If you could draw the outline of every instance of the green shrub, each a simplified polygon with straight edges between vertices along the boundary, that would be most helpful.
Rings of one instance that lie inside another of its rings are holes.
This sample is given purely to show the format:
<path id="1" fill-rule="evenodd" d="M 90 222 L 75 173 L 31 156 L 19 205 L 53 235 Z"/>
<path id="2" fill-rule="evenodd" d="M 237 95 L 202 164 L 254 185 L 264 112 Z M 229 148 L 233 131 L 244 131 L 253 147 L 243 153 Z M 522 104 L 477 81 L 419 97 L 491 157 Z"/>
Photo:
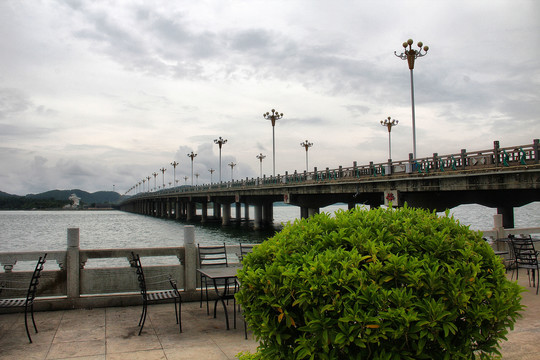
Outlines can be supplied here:
<path id="1" fill-rule="evenodd" d="M 405 207 L 398 209 L 387 209 L 338 211 L 333 218 L 326 213 L 287 224 L 282 231 L 263 243 L 243 260 L 244 267 L 238 274 L 243 286 L 237 297 L 244 309 L 246 320 L 260 342 L 258 353 L 251 355 L 243 353 L 243 359 L 459 359 L 489 358 L 498 353 L 498 343 L 512 327 L 522 309 L 520 287 L 506 279 L 504 266 L 478 233 L 470 230 L 449 216 L 439 217 L 433 212 Z"/>

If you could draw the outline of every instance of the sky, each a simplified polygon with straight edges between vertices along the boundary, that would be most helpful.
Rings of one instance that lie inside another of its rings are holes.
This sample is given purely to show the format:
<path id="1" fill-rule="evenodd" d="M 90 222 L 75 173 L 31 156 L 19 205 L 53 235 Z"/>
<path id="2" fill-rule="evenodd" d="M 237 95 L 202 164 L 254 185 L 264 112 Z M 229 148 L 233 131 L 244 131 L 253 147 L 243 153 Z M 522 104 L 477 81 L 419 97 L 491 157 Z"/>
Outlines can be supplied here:
<path id="1" fill-rule="evenodd" d="M 106 190 L 132 194 L 144 188 L 137 183 L 150 176 L 150 191 L 164 183 L 191 184 L 191 151 L 198 155 L 192 160 L 196 185 L 219 180 L 219 149 L 213 140 L 221 137 L 228 140 L 222 147 L 221 180 L 253 178 L 261 175 L 258 154 L 264 154 L 263 175 L 273 175 L 272 125 L 262 114 L 275 109 L 284 116 L 275 125 L 275 174 L 306 170 L 306 150 L 299 144 L 306 140 L 313 143 L 307 154 L 309 170 L 386 162 L 389 156 L 388 131 L 380 122 L 389 116 L 400 123 L 391 129 L 392 160 L 406 160 L 412 151 L 411 80 L 407 63 L 394 55 L 403 52 L 402 43 L 410 38 L 430 46 L 426 56 L 416 59 L 414 78 L 417 157 L 492 149 L 495 139 L 504 147 L 529 144 L 540 135 L 540 2 L 534 0 L 344 1 L 301 0 L 273 1 L 206 1 L 0 0 L 0 191 L 20 195 L 58 189 L 82 189 L 90 192 Z M 180 163 L 174 171 L 172 162 Z"/>

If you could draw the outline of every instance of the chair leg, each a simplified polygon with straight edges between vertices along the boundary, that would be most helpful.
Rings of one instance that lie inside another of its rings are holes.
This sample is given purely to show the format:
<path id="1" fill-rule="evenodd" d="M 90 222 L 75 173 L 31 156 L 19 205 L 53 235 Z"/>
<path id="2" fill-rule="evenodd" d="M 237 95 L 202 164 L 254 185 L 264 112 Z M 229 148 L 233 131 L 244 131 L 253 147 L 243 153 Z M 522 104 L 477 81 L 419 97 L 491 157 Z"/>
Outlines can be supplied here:
<path id="1" fill-rule="evenodd" d="M 207 311 L 207 315 L 209 315 L 209 303 L 208 298 L 209 300 L 208 293 L 208 286 L 206 280 L 205 282 L 205 287 L 206 303 Z"/>
<path id="2" fill-rule="evenodd" d="M 180 299 L 179 298 L 178 305 L 178 312 L 179 328 L 181 334 L 182 332 L 182 328 L 181 311 L 181 305 L 182 303 Z"/>
<path id="3" fill-rule="evenodd" d="M 146 301 L 143 305 L 143 311 L 141 315 L 140 324 L 139 322 L 140 330 L 138 335 L 140 336 L 144 327 L 145 322 L 147 313 L 147 306 Z"/>
<path id="4" fill-rule="evenodd" d="M 25 307 L 25 311 L 24 315 L 25 321 L 25 327 L 28 338 L 30 343 L 32 343 L 32 340 L 29 332 L 28 325 L 28 321 L 27 317 L 28 313 L 28 309 L 26 305 Z"/>
<path id="5" fill-rule="evenodd" d="M 200 308 L 202 308 L 203 296 L 203 277 L 201 274 L 200 279 L 201 288 L 200 295 Z"/>
<path id="6" fill-rule="evenodd" d="M 175 315 L 176 322 L 178 325 L 179 321 L 177 306 L 177 302 L 176 298 L 174 298 L 174 301 Z"/>

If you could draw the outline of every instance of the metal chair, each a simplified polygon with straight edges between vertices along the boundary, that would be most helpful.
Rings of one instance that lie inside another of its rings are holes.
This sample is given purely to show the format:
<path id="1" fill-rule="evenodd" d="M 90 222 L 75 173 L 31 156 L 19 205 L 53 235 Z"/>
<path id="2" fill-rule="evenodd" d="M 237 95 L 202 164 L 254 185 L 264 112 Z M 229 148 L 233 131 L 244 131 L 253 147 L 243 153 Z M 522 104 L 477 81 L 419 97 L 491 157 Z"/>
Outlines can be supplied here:
<path id="1" fill-rule="evenodd" d="M 140 328 L 139 335 L 140 337 L 145 323 L 149 302 L 154 302 L 165 301 L 173 299 L 174 303 L 176 322 L 179 326 L 179 332 L 182 333 L 181 314 L 181 309 L 182 299 L 177 287 L 176 281 L 169 275 L 167 275 L 167 280 L 154 282 L 150 284 L 154 284 L 168 282 L 172 288 L 171 290 L 150 291 L 147 290 L 147 285 L 139 255 L 132 252 L 132 257 L 130 261 L 132 267 L 135 267 L 140 290 L 143 301 L 143 307 L 139 323 Z"/>
<path id="2" fill-rule="evenodd" d="M 227 252 L 226 247 L 224 242 L 223 245 L 215 246 L 205 246 L 203 247 L 198 244 L 198 254 L 199 268 L 211 267 L 228 266 Z M 204 285 L 204 292 L 206 296 L 207 313 L 209 316 L 208 291 L 208 279 L 202 274 L 200 274 L 201 291 L 200 296 L 200 307 L 202 307 L 203 297 L 203 283 Z"/>
<path id="3" fill-rule="evenodd" d="M 9 307 L 24 307 L 24 316 L 26 332 L 30 343 L 32 342 L 28 326 L 28 312 L 30 312 L 35 333 L 39 333 L 38 332 L 34 317 L 34 304 L 40 277 L 45 263 L 47 254 L 45 252 L 44 256 L 39 258 L 34 270 L 27 292 L 26 298 L 8 298 L 0 299 L 0 307 L 6 308 Z M 0 293 L 4 290 L 9 290 L 20 291 L 26 289 L 8 287 L 6 283 L 5 283 L 0 286 Z"/>
<path id="4" fill-rule="evenodd" d="M 254 244 L 244 244 L 240 243 L 240 252 L 239 261 L 242 262 L 244 257 L 244 256 L 253 251 L 254 247 L 258 245 Z"/>
<path id="5" fill-rule="evenodd" d="M 527 237 L 517 238 L 512 235 L 508 235 L 512 246 L 515 258 L 515 265 L 517 270 L 516 281 L 519 276 L 519 268 L 526 268 L 529 279 L 529 286 L 531 286 L 531 269 L 532 271 L 532 281 L 533 287 L 536 286 L 536 292 L 538 294 L 540 283 L 540 266 L 538 260 L 538 253 L 535 249 L 534 244 L 530 235 Z M 536 279 L 536 285 L 535 284 L 535 277 Z"/>

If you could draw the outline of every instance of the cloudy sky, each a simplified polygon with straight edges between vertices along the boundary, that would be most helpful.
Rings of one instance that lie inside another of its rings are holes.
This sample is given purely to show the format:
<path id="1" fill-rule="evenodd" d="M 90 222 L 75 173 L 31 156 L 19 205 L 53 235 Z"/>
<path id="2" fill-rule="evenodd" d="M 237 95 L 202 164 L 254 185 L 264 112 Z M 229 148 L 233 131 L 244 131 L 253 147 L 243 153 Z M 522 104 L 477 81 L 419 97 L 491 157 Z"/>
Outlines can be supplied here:
<path id="1" fill-rule="evenodd" d="M 218 146 L 212 141 L 220 136 L 228 140 L 222 151 L 222 178 L 229 181 L 231 173 L 228 163 L 235 162 L 234 179 L 259 176 L 258 153 L 264 153 L 263 173 L 272 175 L 272 125 L 262 115 L 273 108 L 285 114 L 276 124 L 276 173 L 305 169 L 305 151 L 299 144 L 306 139 L 315 144 L 309 151 L 309 169 L 382 162 L 388 159 L 388 131 L 379 122 L 389 116 L 400 121 L 392 131 L 392 159 L 404 160 L 412 150 L 410 75 L 406 62 L 396 57 L 393 51 L 402 52 L 402 43 L 410 38 L 430 46 L 427 56 L 418 59 L 414 71 L 416 114 L 417 150 L 418 157 L 492 148 L 494 139 L 500 141 L 501 147 L 528 144 L 540 136 L 540 4 L 537 0 L 367 1 L 266 1 L 130 1 L 50 0 L 36 1 L 0 0 L 0 191 L 21 195 L 55 189 L 114 190 L 124 194 L 137 182 L 158 171 L 157 184 L 162 183 L 160 168 L 165 167 L 165 183 L 173 181 L 172 161 L 179 162 L 175 175 L 182 185 L 191 172 L 190 151 L 199 154 L 193 161 L 199 184 L 210 182 L 210 169 L 219 169 Z"/>

